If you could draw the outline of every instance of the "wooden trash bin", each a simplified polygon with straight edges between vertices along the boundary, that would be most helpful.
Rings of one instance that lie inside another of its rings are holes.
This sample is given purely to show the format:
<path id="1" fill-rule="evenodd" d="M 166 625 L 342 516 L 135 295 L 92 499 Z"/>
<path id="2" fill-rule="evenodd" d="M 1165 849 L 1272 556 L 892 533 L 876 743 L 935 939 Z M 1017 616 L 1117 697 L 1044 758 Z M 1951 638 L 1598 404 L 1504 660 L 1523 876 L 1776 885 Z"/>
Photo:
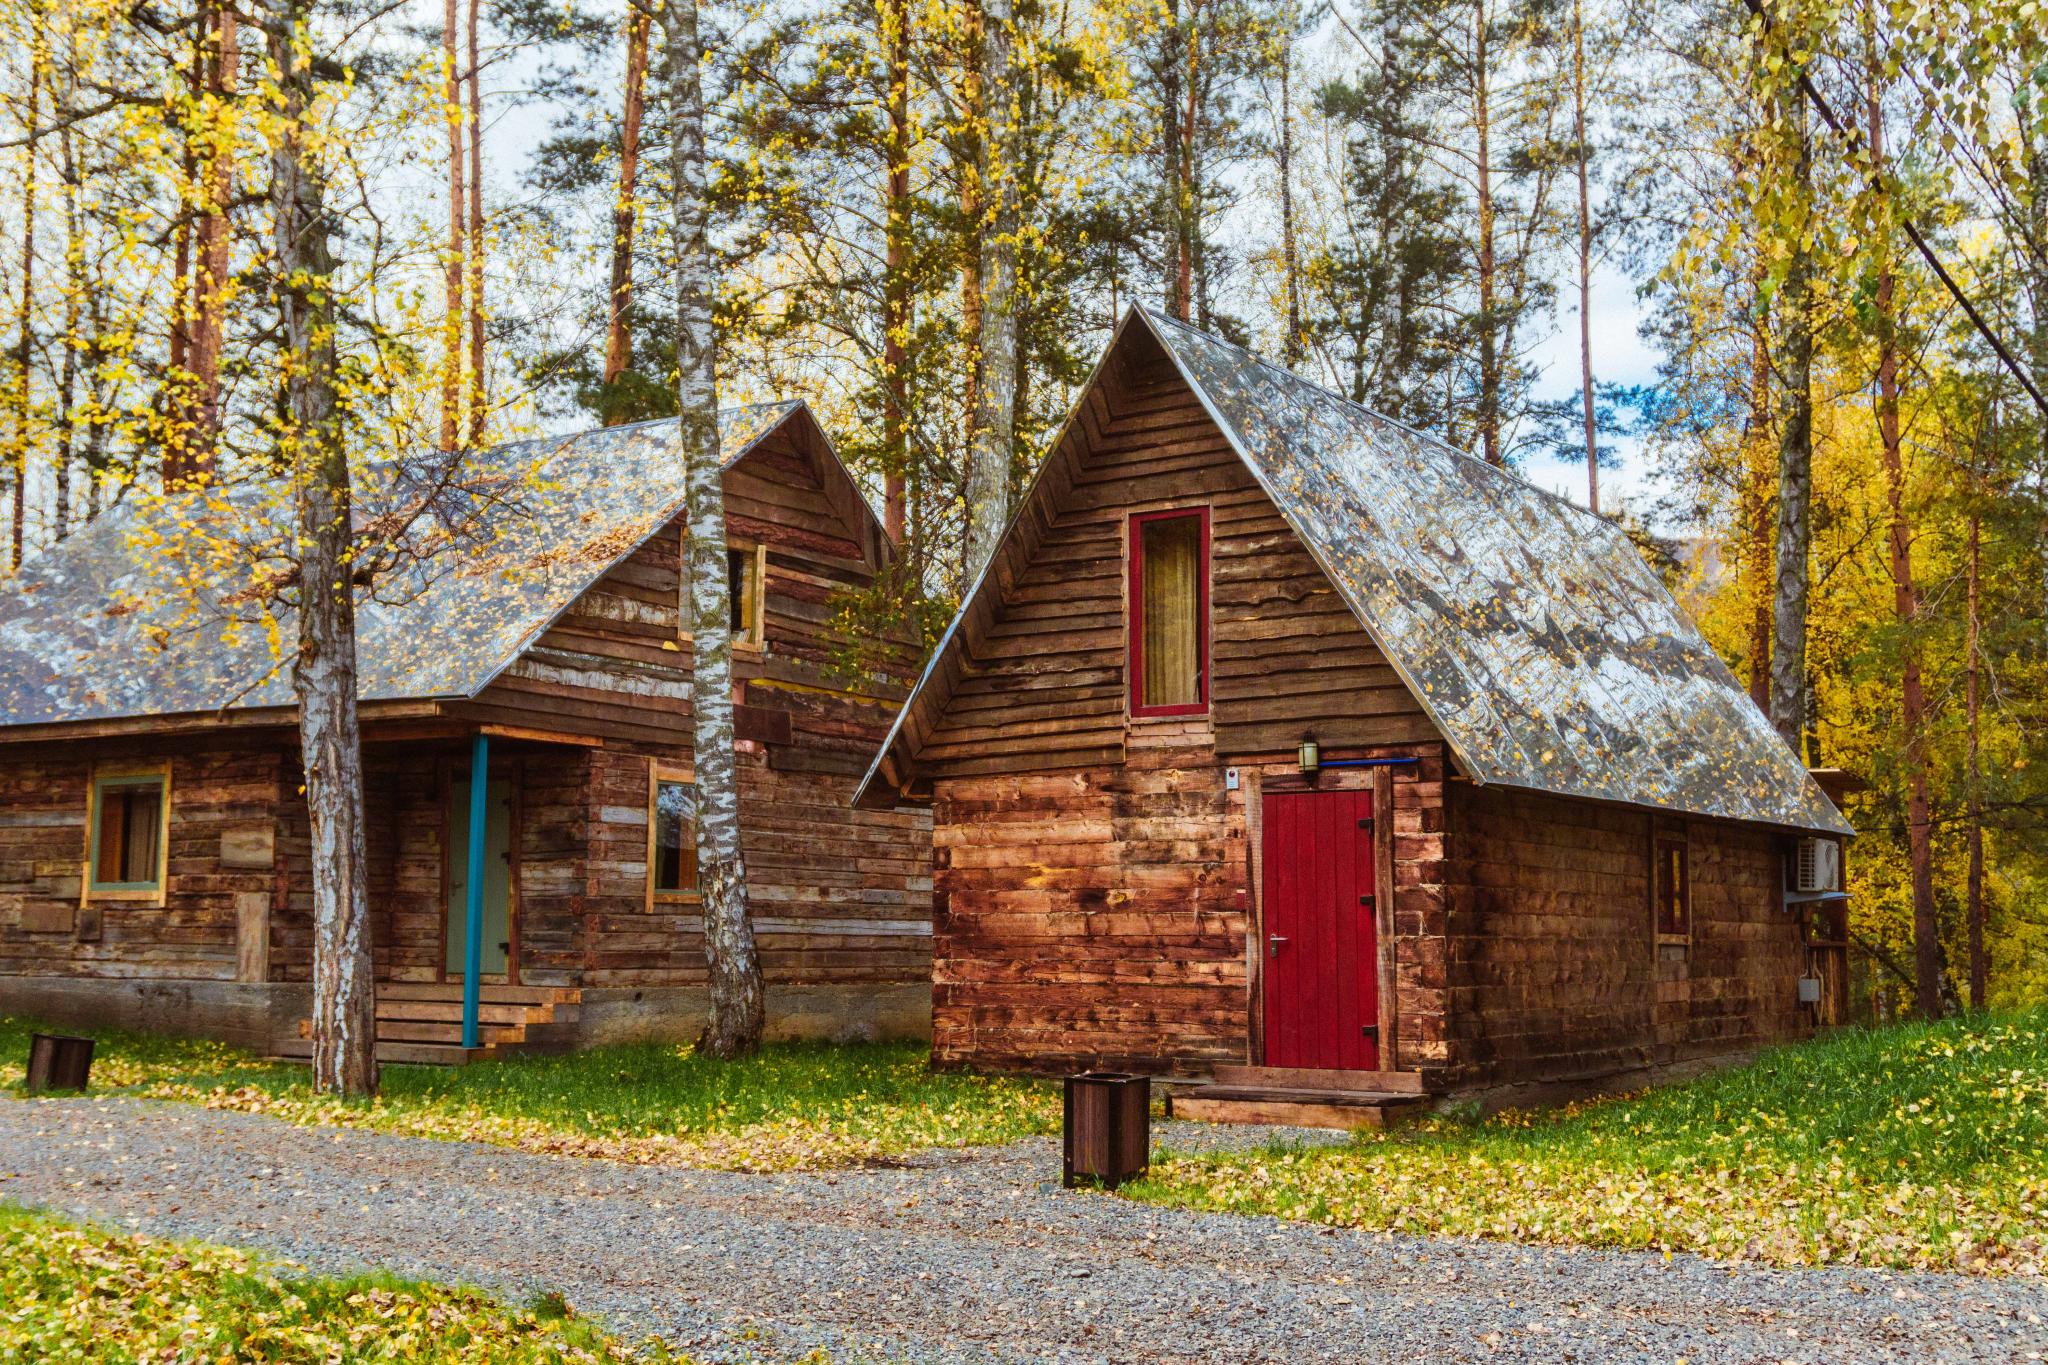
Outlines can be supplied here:
<path id="1" fill-rule="evenodd" d="M 1112 1188 L 1145 1172 L 1149 1164 L 1150 1078 L 1128 1073 L 1091 1071 L 1067 1077 L 1064 1084 L 1063 1185 L 1069 1189 L 1087 1180 Z"/>
<path id="2" fill-rule="evenodd" d="M 35 1094 L 50 1090 L 82 1091 L 86 1089 L 95 1043 L 93 1038 L 37 1033 L 32 1035 L 25 1086 L 26 1093 Z"/>

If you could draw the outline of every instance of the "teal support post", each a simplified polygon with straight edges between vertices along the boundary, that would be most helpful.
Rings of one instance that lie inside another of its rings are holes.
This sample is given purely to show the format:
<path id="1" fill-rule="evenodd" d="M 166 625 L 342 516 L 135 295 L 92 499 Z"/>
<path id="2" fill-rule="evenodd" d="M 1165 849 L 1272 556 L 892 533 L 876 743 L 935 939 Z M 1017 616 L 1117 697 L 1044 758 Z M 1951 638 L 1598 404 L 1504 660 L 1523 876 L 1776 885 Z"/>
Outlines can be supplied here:
<path id="1" fill-rule="evenodd" d="M 474 738 L 470 777 L 470 788 L 462 1014 L 462 1047 L 475 1049 L 479 1044 L 480 981 L 482 956 L 484 859 L 486 840 L 489 746 L 489 737 L 480 732 Z"/>

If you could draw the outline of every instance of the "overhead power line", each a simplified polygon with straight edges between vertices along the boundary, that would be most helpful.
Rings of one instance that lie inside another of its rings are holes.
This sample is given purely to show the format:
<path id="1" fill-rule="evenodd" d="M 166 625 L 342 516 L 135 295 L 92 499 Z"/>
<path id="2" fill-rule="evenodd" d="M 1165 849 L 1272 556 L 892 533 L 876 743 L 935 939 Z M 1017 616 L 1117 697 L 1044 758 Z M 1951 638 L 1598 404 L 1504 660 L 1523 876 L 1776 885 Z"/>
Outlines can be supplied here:
<path id="1" fill-rule="evenodd" d="M 2048 398 L 1957 281 L 1953 277 L 1909 216 L 1901 212 L 1898 221 L 1923 260 L 1970 320 L 1973 327 L 1992 349 L 2044 416 L 2048 418 Z M 1842 123 L 1802 66 L 1797 79 L 1804 96 L 1836 136 L 1853 145 L 1861 145 L 1860 133 Z M 1879 194 L 1889 197 L 1891 192 L 1877 168 L 1876 157 L 1869 157 L 1868 184 Z M 1767 33 L 1772 30 L 1772 21 L 1761 0 L 1743 0 L 1750 11 L 1759 19 Z"/>

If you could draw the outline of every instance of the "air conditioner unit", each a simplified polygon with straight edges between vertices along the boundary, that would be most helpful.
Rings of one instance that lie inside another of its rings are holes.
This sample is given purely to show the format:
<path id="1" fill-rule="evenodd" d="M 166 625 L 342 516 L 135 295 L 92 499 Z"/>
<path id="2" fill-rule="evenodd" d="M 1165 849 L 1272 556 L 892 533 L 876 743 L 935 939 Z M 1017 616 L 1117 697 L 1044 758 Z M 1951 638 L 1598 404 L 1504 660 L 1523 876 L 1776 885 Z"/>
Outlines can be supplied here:
<path id="1" fill-rule="evenodd" d="M 1832 839 L 1807 837 L 1797 840 L 1793 853 L 1791 870 L 1792 892 L 1805 894 L 1833 892 L 1841 890 L 1841 845 Z"/>

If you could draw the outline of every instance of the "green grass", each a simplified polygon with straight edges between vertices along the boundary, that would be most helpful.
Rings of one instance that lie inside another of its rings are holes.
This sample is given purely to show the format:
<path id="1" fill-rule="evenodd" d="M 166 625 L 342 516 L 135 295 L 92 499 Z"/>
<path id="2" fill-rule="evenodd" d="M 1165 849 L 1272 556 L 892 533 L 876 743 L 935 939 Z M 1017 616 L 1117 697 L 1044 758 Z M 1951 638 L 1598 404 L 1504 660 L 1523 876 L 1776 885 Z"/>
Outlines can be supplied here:
<path id="1" fill-rule="evenodd" d="M 0 1361 L 102 1361 L 421 1362 L 425 1365 L 549 1365 L 574 1362 L 641 1361 L 688 1365 L 656 1344 L 631 1349 L 577 1316 L 556 1296 L 520 1310 L 475 1292 L 379 1275 L 338 1278 L 306 1276 L 242 1250 L 111 1232 L 0 1203 Z"/>
<path id="2" fill-rule="evenodd" d="M 1943 1269 L 2048 1271 L 2048 1011 L 1840 1033 L 1770 1052 L 1752 1065 L 1629 1097 L 1543 1112 L 1509 1112 L 1481 1122 L 1442 1119 L 1324 1149 L 1272 1148 L 1247 1155 L 1169 1156 L 1125 1195 L 1174 1206 L 1254 1212 L 1376 1229 L 1687 1251 L 1789 1264 L 1838 1262 Z"/>
<path id="3" fill-rule="evenodd" d="M 725 1063 L 699 1057 L 688 1047 L 648 1044 L 601 1048 L 557 1056 L 507 1056 L 456 1068 L 384 1067 L 381 1097 L 369 1104 L 346 1102 L 312 1092 L 307 1067 L 263 1059 L 220 1044 L 103 1031 L 94 1063 L 93 1088 L 259 1113 L 304 1123 L 367 1127 L 425 1137 L 483 1141 L 535 1150 L 627 1160 L 754 1169 L 789 1169 L 885 1160 L 922 1148 L 992 1143 L 1058 1129 L 1058 1093 L 1044 1082 L 933 1072 L 921 1043 L 776 1045 L 747 1060 Z M 0 1018 L 0 1085 L 19 1089 L 31 1022 Z"/>

